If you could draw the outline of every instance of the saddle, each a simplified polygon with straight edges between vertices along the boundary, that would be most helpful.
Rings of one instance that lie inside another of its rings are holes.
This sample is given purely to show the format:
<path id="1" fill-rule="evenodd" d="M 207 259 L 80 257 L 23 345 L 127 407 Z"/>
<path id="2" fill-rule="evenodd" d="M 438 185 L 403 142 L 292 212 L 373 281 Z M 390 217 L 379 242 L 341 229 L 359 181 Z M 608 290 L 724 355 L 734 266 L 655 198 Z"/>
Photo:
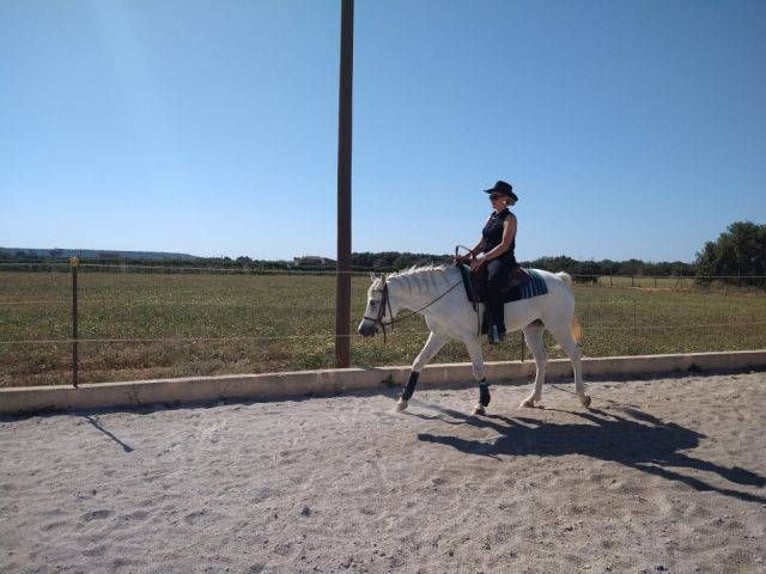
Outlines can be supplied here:
<path id="1" fill-rule="evenodd" d="M 475 305 L 479 303 L 485 303 L 487 300 L 487 285 L 488 271 L 485 266 L 480 267 L 477 271 L 471 271 L 469 267 L 461 264 L 459 266 L 468 298 Z M 520 266 L 516 265 L 509 271 L 507 283 L 500 289 L 505 303 L 525 298 L 522 288 L 524 284 L 532 280 L 532 276 Z"/>
<path id="2" fill-rule="evenodd" d="M 508 272 L 508 281 L 500 291 L 504 304 L 546 293 L 545 282 L 528 272 L 517 264 Z M 487 280 L 488 272 L 486 267 L 482 266 L 476 271 L 472 271 L 465 265 L 458 265 L 460 272 L 463 277 L 463 283 L 468 299 L 473 305 L 474 311 L 478 303 L 487 303 Z M 485 308 L 481 323 L 480 332 L 485 335 L 489 329 L 489 311 Z M 540 290 L 538 282 L 542 284 L 544 290 Z"/>

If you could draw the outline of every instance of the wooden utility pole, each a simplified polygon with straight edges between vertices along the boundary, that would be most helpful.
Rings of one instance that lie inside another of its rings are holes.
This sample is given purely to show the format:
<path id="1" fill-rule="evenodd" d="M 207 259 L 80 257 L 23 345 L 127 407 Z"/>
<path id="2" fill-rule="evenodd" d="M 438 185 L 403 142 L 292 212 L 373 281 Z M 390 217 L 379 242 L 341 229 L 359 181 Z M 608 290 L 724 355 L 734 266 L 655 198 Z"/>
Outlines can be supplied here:
<path id="1" fill-rule="evenodd" d="M 70 265 L 72 277 L 72 383 L 74 388 L 78 388 L 79 384 L 79 366 L 78 325 L 79 321 L 78 304 L 78 277 L 79 257 L 72 257 L 70 260 Z"/>
<path id="2" fill-rule="evenodd" d="M 337 210 L 337 279 L 336 302 L 336 357 L 335 364 L 336 368 L 348 368 L 350 364 L 350 345 L 351 263 L 351 177 L 352 155 L 352 105 L 354 0 L 342 0 L 341 13 L 339 104 L 338 157 L 337 182 L 338 191 Z"/>

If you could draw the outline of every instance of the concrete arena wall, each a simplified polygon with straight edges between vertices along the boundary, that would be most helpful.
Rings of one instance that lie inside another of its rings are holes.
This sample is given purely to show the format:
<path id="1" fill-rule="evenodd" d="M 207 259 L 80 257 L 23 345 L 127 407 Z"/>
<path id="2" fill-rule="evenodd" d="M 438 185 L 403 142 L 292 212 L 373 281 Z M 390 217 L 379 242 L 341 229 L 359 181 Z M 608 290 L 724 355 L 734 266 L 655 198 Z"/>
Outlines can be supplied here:
<path id="1" fill-rule="evenodd" d="M 367 391 L 402 385 L 408 377 L 409 366 L 393 367 L 336 369 L 244 375 L 182 378 L 82 385 L 76 389 L 70 386 L 29 387 L 0 389 L 0 414 L 12 414 L 143 406 L 154 404 L 183 404 L 212 402 L 222 400 L 258 401 L 296 399 L 317 395 L 328 395 L 358 391 Z M 754 370 L 766 369 L 766 350 L 721 353 L 704 353 L 594 358 L 583 358 L 583 377 L 618 377 L 656 375 L 661 373 Z M 471 363 L 429 364 L 420 375 L 418 387 L 446 387 L 467 384 L 473 381 Z M 487 380 L 493 384 L 525 384 L 534 376 L 534 361 L 487 362 Z M 546 371 L 548 378 L 572 377 L 568 359 L 549 360 Z"/>

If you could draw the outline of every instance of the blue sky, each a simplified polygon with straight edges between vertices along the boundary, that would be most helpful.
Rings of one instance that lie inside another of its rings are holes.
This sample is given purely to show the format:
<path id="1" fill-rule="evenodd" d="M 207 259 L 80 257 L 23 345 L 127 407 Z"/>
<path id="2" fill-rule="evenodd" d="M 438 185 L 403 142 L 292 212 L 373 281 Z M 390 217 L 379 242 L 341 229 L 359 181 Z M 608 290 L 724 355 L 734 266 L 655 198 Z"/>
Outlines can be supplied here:
<path id="1" fill-rule="evenodd" d="M 766 1 L 565 0 L 355 0 L 352 251 L 452 252 L 456 244 L 474 245 L 491 207 L 482 190 L 501 178 L 511 182 L 519 195 L 517 257 L 523 261 L 553 254 L 597 260 L 693 261 L 696 252 L 736 221 L 766 222 Z M 309 254 L 336 256 L 337 130 L 340 0 L 0 0 L 0 246 L 175 251 L 199 255 L 283 259 Z"/>

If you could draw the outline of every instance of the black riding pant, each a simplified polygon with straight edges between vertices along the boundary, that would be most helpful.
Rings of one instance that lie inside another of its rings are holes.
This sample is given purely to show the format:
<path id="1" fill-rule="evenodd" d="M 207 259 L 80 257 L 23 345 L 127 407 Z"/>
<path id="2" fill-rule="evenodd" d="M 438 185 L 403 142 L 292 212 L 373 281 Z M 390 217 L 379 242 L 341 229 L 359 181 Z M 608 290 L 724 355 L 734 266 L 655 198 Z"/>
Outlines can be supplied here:
<path id="1" fill-rule="evenodd" d="M 488 275 L 487 282 L 487 309 L 490 315 L 490 319 L 492 323 L 497 325 L 500 331 L 505 331 L 504 310 L 504 306 L 502 290 L 508 283 L 508 278 L 511 267 L 508 263 L 501 258 L 490 260 L 487 266 Z"/>

